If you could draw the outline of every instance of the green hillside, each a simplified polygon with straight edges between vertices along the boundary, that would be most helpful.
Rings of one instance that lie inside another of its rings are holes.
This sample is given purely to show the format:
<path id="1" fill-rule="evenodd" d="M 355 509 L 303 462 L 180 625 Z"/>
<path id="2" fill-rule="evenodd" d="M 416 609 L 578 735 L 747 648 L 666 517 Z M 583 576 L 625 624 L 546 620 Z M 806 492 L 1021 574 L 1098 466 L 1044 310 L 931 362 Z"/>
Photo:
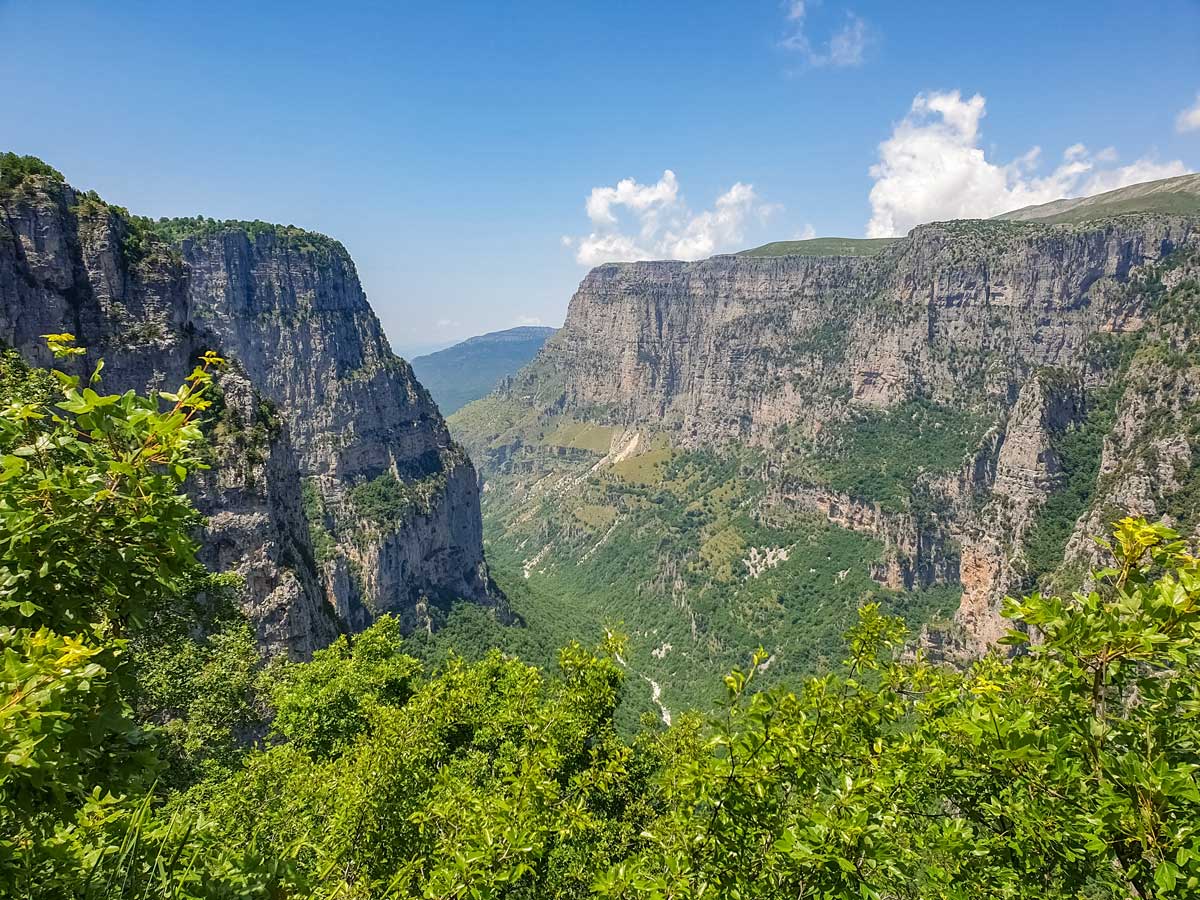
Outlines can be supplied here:
<path id="1" fill-rule="evenodd" d="M 477 336 L 440 351 L 415 358 L 410 361 L 418 380 L 429 390 L 443 415 L 449 415 L 467 404 L 488 394 L 505 377 L 513 374 L 535 357 L 547 339 L 555 333 L 555 328 L 526 326 Z"/>
<path id="2" fill-rule="evenodd" d="M 1002 220 L 1062 224 L 1078 223 L 1112 216 L 1135 213 L 1151 213 L 1185 215 L 1200 214 L 1200 174 L 1189 174 L 1171 178 L 1141 183 L 1086 197 L 1056 200 L 1049 203 L 1021 208 L 995 217 Z"/>
<path id="3" fill-rule="evenodd" d="M 1200 194 L 1179 191 L 1177 192 L 1162 192 L 1147 196 L 1123 198 L 1079 207 L 1038 220 L 1050 224 L 1072 224 L 1111 216 L 1134 213 L 1154 213 L 1184 215 L 1193 215 L 1200 214 Z"/>
<path id="4" fill-rule="evenodd" d="M 623 728 L 633 730 L 640 714 L 657 713 L 652 685 L 666 709 L 713 708 L 721 692 L 709 675 L 735 665 L 757 646 L 766 647 L 773 658 L 766 683 L 781 683 L 827 669 L 837 657 L 840 637 L 863 602 L 875 602 L 904 619 L 914 631 L 930 621 L 946 621 L 960 602 L 959 585 L 940 585 L 920 590 L 889 589 L 872 580 L 871 571 L 887 564 L 882 544 L 868 536 L 827 522 L 824 517 L 771 503 L 768 484 L 759 476 L 766 458 L 759 449 L 728 447 L 718 451 L 681 448 L 668 435 L 647 426 L 634 430 L 537 412 L 508 396 L 491 395 L 453 414 L 448 425 L 487 473 L 489 489 L 483 499 L 485 545 L 492 573 L 527 627 L 512 630 L 493 625 L 487 612 L 463 603 L 433 643 L 460 651 L 471 645 L 499 646 L 530 661 L 551 665 L 558 645 L 574 636 L 616 629 L 629 636 L 624 659 L 637 677 L 617 713 Z M 845 490 L 841 481 L 852 475 L 859 490 L 873 489 L 886 508 L 906 491 L 916 461 L 929 470 L 955 468 L 981 426 L 947 410 L 912 406 L 880 420 L 861 442 L 810 462 L 823 481 Z M 895 447 L 890 464 L 877 472 L 865 444 L 877 440 Z M 510 471 L 488 466 L 489 445 L 498 453 L 517 453 Z M 520 397 L 540 391 L 531 368 L 520 374 Z M 917 419 L 930 425 L 920 435 L 912 433 Z"/>
<path id="5" fill-rule="evenodd" d="M 801 256 L 874 256 L 899 238 L 881 238 L 867 239 L 827 237 L 805 240 L 772 242 L 753 249 L 742 251 L 736 255 L 758 257 Z"/>

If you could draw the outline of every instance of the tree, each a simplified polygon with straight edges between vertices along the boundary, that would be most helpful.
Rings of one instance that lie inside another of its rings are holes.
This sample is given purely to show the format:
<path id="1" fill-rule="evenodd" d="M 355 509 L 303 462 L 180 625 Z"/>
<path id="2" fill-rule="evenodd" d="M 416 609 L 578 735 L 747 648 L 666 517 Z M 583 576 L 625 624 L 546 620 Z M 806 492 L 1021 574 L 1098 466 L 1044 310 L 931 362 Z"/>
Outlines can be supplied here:
<path id="1" fill-rule="evenodd" d="M 198 417 L 207 407 L 213 371 L 222 361 L 209 352 L 176 393 L 100 395 L 101 362 L 85 384 L 78 376 L 31 371 L 10 351 L 2 358 L 0 446 L 0 690 L 7 699 L 0 706 L 0 894 L 27 897 L 140 895 L 219 896 L 235 884 L 249 896 L 272 880 L 250 863 L 234 865 L 228 878 L 218 874 L 221 851 L 209 855 L 214 868 L 201 877 L 196 864 L 202 848 L 194 817 L 157 817 L 150 792 L 159 766 L 154 732 L 137 721 L 128 699 L 133 686 L 127 636 L 151 611 L 180 599 L 198 573 L 190 531 L 199 519 L 180 487 L 190 468 L 200 465 Z M 82 355 L 69 334 L 46 336 L 59 359 Z"/>
<path id="2" fill-rule="evenodd" d="M 1013 630 L 1008 641 L 1024 648 L 1012 661 L 994 652 L 962 673 L 896 659 L 900 627 L 868 605 L 850 636 L 846 675 L 810 679 L 797 694 L 783 689 L 751 695 L 747 689 L 764 658 L 756 656 L 749 671 L 730 674 L 727 714 L 713 727 L 705 754 L 677 759 L 666 771 L 668 812 L 647 831 L 645 847 L 597 880 L 601 895 L 627 898 L 788 897 L 802 898 L 1193 897 L 1200 895 L 1200 722 L 1200 565 L 1170 528 L 1126 518 L 1115 525 L 1114 566 L 1095 573 L 1095 589 L 1069 598 L 1031 596 L 1006 602 L 1006 612 L 1023 630 Z"/>
<path id="3" fill-rule="evenodd" d="M 1067 597 L 1029 596 L 1005 601 L 1014 656 L 994 652 L 963 670 L 936 666 L 906 648 L 903 624 L 867 603 L 849 634 L 844 668 L 794 686 L 758 691 L 765 653 L 725 677 L 726 705 L 712 720 L 682 714 L 669 729 L 650 724 L 630 742 L 613 720 L 623 686 L 620 638 L 610 635 L 594 650 L 572 643 L 559 653 L 557 677 L 494 651 L 472 665 L 456 657 L 429 675 L 405 651 L 396 621 L 387 617 L 298 663 L 262 664 L 245 625 L 231 620 L 197 641 L 195 598 L 217 584 L 196 565 L 191 531 L 198 519 L 181 488 L 189 470 L 202 463 L 200 418 L 218 358 L 208 354 L 178 393 L 99 395 L 100 365 L 86 387 L 74 376 L 33 372 L 8 353 L 0 358 L 0 709 L 0 894 L 28 897 L 568 898 L 878 900 L 1025 898 L 1200 898 L 1200 563 L 1165 525 L 1123 518 L 1106 545 L 1114 564 L 1093 574 L 1090 590 Z M 50 344 L 59 356 L 79 355 L 68 335 L 53 335 Z"/>

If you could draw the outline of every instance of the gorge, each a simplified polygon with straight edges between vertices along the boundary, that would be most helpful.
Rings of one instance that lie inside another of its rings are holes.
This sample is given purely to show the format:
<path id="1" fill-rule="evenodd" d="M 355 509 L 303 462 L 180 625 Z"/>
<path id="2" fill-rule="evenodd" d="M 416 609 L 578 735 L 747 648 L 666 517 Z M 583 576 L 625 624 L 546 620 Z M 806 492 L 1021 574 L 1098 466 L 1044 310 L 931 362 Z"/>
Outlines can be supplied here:
<path id="1" fill-rule="evenodd" d="M 72 188 L 38 160 L 2 158 L 0 211 L 0 358 L 0 631 L 7 696 L 0 768 L 0 878 L 7 897 L 115 896 L 234 897 L 572 897 L 748 896 L 1173 897 L 1196 883 L 1195 715 L 1200 525 L 1200 217 L 1172 208 L 1063 223 L 966 221 L 922 225 L 900 240 L 787 242 L 705 261 L 604 264 L 584 278 L 564 326 L 529 364 L 445 422 L 408 365 L 391 353 L 340 243 L 288 226 L 195 219 L 144 220 Z"/>
<path id="2" fill-rule="evenodd" d="M 1042 586 L 1075 587 L 1096 558 L 1091 539 L 1122 513 L 1159 517 L 1192 534 L 1200 523 L 1196 346 L 1197 175 L 1096 198 L 1075 221 L 1046 223 L 1026 209 L 1017 220 L 963 221 L 924 225 L 898 241 L 802 241 L 700 261 L 608 264 L 591 270 L 572 300 L 564 326 L 535 360 L 494 394 L 454 414 L 450 425 L 482 470 L 489 557 L 542 598 L 525 618 L 550 615 L 631 632 L 630 660 L 676 709 L 706 702 L 691 686 L 763 645 L 778 678 L 822 668 L 856 605 L 875 597 L 903 616 L 935 658 L 961 662 L 982 653 L 1007 632 L 999 611 L 1004 596 Z"/>
<path id="3" fill-rule="evenodd" d="M 995 220 L 928 224 L 901 239 L 790 241 L 697 262 L 608 263 L 590 271 L 572 300 L 566 322 L 529 365 L 450 418 L 457 443 L 409 365 L 392 354 L 342 245 L 319 234 L 257 222 L 141 219 L 69 185 L 48 166 L 30 171 L 0 194 L 0 339 L 37 365 L 50 364 L 41 334 L 70 331 L 88 351 L 77 371 L 104 357 L 113 387 L 156 388 L 176 382 L 205 348 L 230 358 L 210 427 L 213 467 L 196 478 L 192 494 L 205 516 L 203 561 L 244 577 L 241 602 L 265 651 L 302 658 L 387 611 L 443 649 L 472 653 L 496 645 L 547 664 L 565 641 L 611 629 L 630 633 L 629 665 L 654 688 L 626 714 L 708 706 L 711 675 L 764 646 L 771 679 L 785 679 L 826 667 L 855 608 L 874 598 L 905 618 L 919 645 L 936 658 L 960 664 L 988 649 L 1007 631 L 999 609 L 1007 593 L 1076 586 L 1096 558 L 1090 539 L 1120 512 L 1155 517 L 1194 531 L 1198 518 L 1194 278 L 1199 235 L 1196 175 L 1117 192 L 1065 210 L 1058 203 Z M 454 390 L 455 363 L 439 376 Z"/>

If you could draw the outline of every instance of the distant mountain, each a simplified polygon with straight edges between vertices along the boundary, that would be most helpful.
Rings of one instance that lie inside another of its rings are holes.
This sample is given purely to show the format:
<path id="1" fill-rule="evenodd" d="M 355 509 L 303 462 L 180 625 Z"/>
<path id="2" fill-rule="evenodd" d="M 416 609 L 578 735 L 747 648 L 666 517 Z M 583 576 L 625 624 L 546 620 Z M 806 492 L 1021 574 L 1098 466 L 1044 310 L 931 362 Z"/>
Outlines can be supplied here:
<path id="1" fill-rule="evenodd" d="M 1001 220 L 1058 224 L 1083 222 L 1105 217 L 1130 213 L 1151 213 L 1192 215 L 1200 213 L 1200 172 L 1128 186 L 1085 198 L 1062 199 L 1039 205 L 1026 207 L 994 217 Z"/>
<path id="2" fill-rule="evenodd" d="M 411 364 L 419 380 L 431 393 L 443 415 L 448 415 L 469 403 L 490 393 L 504 377 L 514 374 L 535 357 L 547 339 L 557 330 L 549 327 L 524 326 L 476 336 L 443 350 L 412 359 Z"/>
<path id="3" fill-rule="evenodd" d="M 454 345 L 457 341 L 451 340 L 412 342 L 403 342 L 395 340 L 389 340 L 394 355 L 410 361 L 416 358 L 429 355 Z"/>

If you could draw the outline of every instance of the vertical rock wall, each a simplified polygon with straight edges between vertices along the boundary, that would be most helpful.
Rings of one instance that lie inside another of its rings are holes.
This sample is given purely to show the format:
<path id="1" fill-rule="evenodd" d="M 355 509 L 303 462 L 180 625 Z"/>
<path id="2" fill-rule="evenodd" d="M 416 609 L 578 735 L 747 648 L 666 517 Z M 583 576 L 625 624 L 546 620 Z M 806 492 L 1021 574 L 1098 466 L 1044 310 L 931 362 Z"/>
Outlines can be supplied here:
<path id="1" fill-rule="evenodd" d="M 203 350 L 215 349 L 232 362 L 221 382 L 224 398 L 214 433 L 215 468 L 193 484 L 197 506 L 210 517 L 203 536 L 205 561 L 247 577 L 243 601 L 265 649 L 303 658 L 342 630 L 361 628 L 382 611 L 397 613 L 408 628 L 432 624 L 431 610 L 459 597 L 490 604 L 499 602 L 484 564 L 477 481 L 468 457 L 453 443 L 435 406 L 406 363 L 392 355 L 344 247 L 322 236 L 261 223 L 180 223 L 173 232 L 136 219 L 47 175 L 35 175 L 0 194 L 0 339 L 38 365 L 51 365 L 41 334 L 71 331 L 89 351 L 80 368 L 103 356 L 107 390 L 148 389 L 176 386 Z M 399 498 L 385 519 L 370 515 L 354 502 L 372 482 Z"/>

